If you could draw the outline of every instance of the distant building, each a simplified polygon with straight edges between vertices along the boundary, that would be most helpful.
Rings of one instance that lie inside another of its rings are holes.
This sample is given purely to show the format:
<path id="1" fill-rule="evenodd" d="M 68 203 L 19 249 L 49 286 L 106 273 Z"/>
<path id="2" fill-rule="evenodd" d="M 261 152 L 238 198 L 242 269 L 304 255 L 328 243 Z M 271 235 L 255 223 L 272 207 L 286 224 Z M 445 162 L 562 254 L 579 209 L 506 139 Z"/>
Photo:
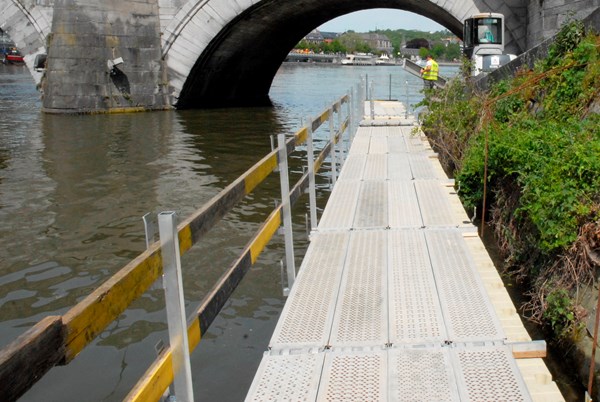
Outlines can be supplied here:
<path id="1" fill-rule="evenodd" d="M 333 42 L 336 39 L 341 35 L 339 33 L 331 32 L 321 32 L 321 34 L 323 37 L 324 42 L 329 43 Z"/>
<path id="2" fill-rule="evenodd" d="M 329 32 L 320 32 L 317 28 L 304 37 L 304 41 L 305 39 L 308 43 L 317 44 L 326 43 L 330 43 L 334 40 L 339 37 L 339 33 Z"/>
<path id="3" fill-rule="evenodd" d="M 365 34 L 360 34 L 361 38 L 373 49 L 377 50 L 379 52 L 384 53 L 390 55 L 393 53 L 393 46 L 389 38 L 385 35 L 374 33 L 363 33 Z"/>
<path id="4" fill-rule="evenodd" d="M 447 38 L 442 38 L 442 44 L 443 42 L 445 46 L 448 46 L 450 44 L 458 44 L 462 46 L 462 41 L 460 38 L 456 37 L 445 37 Z"/>

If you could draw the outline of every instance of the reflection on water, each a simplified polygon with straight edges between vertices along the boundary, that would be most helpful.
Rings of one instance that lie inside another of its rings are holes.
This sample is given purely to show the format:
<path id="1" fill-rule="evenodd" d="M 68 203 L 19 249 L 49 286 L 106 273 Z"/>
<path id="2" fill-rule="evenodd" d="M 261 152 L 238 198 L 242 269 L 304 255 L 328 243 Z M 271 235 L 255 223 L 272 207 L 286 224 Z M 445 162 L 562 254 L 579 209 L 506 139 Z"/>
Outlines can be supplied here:
<path id="1" fill-rule="evenodd" d="M 284 65 L 275 79 L 271 94 L 274 108 L 260 108 L 81 116 L 44 115 L 40 111 L 39 97 L 25 68 L 0 65 L 0 295 L 0 347 L 4 346 L 46 315 L 64 313 L 142 251 L 145 245 L 141 215 L 174 209 L 182 219 L 188 216 L 271 150 L 269 136 L 295 131 L 308 116 L 314 116 L 368 73 L 377 83 L 375 91 L 389 92 L 389 74 L 395 98 L 406 91 L 405 81 L 421 84 L 396 68 L 343 68 L 331 66 Z M 281 292 L 279 260 L 283 257 L 282 238 L 276 237 L 239 287 L 192 357 L 195 392 L 198 400 L 236 401 L 244 398 L 284 302 Z M 68 366 L 55 368 L 21 399 L 27 401 L 52 400 L 82 401 L 121 400 L 155 357 L 154 347 L 161 339 L 167 341 L 163 294 L 158 284 L 129 308 Z M 212 230 L 210 235 L 183 257 L 185 295 L 190 313 L 236 256 L 273 207 L 280 186 L 276 176 L 265 183 Z M 306 248 L 303 207 L 296 210 L 294 235 L 300 255 Z M 319 187 L 326 189 L 327 175 L 321 173 Z M 320 193 L 319 200 L 322 205 L 328 194 Z"/>

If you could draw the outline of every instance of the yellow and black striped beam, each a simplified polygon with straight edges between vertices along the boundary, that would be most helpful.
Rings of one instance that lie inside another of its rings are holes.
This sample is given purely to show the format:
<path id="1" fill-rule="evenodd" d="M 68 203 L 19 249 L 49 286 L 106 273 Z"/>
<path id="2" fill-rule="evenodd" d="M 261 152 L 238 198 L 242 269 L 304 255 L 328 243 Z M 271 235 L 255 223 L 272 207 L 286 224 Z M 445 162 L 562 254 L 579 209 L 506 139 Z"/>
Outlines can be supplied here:
<path id="1" fill-rule="evenodd" d="M 125 310 L 132 302 L 143 294 L 162 273 L 162 261 L 158 241 L 151 248 L 127 265 L 67 313 L 64 320 L 67 330 L 67 353 L 65 357 L 65 364 L 70 361 L 109 324 Z M 264 157 L 191 216 L 184 220 L 178 227 L 179 248 L 182 255 L 194 245 L 239 202 L 269 176 L 278 165 L 276 149 Z M 295 149 L 296 144 L 306 141 L 307 135 L 306 128 L 300 130 L 291 138 L 286 141 L 287 154 L 290 155 Z M 326 111 L 311 124 L 316 128 L 329 117 L 330 109 Z"/>
<path id="2" fill-rule="evenodd" d="M 67 364 L 88 344 L 150 287 L 162 273 L 162 260 L 159 242 L 155 242 L 151 247 L 125 266 L 89 295 L 42 332 L 37 330 L 41 322 L 20 338 L 19 354 L 26 354 L 32 366 L 38 365 L 47 371 L 58 361 L 62 364 Z M 180 254 L 184 253 L 203 237 L 219 220 L 278 167 L 277 153 L 275 149 L 258 162 L 235 181 L 225 188 L 202 208 L 178 225 L 178 234 L 180 245 Z M 237 282 L 244 274 L 268 241 L 264 234 L 253 241 L 249 254 L 242 256 L 238 263 L 241 268 L 232 270 L 232 279 L 227 279 L 224 285 L 224 290 L 215 292 L 215 301 L 211 301 L 206 308 L 206 312 L 198 316 L 199 334 L 203 333 L 202 328 L 207 327 L 221 307 L 228 287 Z M 56 326 L 60 327 L 60 340 L 61 345 L 54 348 L 55 352 L 49 359 L 36 351 L 35 346 L 38 340 L 49 334 L 56 334 Z M 307 128 L 303 128 L 285 142 L 288 156 L 294 151 L 296 146 L 305 142 L 308 135 Z M 313 131 L 326 121 L 332 112 L 333 107 L 324 112 L 310 124 Z M 332 147 L 329 142 L 315 164 L 316 171 Z M 266 231 L 276 230 L 281 218 L 276 214 L 279 218 L 267 222 Z M 11 359 L 0 360 L 0 371 L 9 366 Z M 298 185 L 292 192 L 291 197 L 299 198 Z M 0 358 L 7 356 L 7 347 L 0 351 Z M 33 383 L 17 392 L 24 393 Z M 11 356 L 16 354 L 11 349 Z M 302 178 L 303 183 L 308 181 Z"/>
<path id="3" fill-rule="evenodd" d="M 189 349 L 193 351 L 235 289 L 256 261 L 281 224 L 282 220 L 282 207 L 278 206 L 270 215 L 244 250 L 242 254 L 226 271 L 207 295 L 196 310 L 196 318 L 188 327 Z M 173 381 L 173 369 L 170 348 L 161 354 L 136 385 L 125 400 L 131 402 L 158 401 L 166 389 Z M 302 195 L 308 186 L 308 173 L 305 173 L 290 191 L 290 202 L 293 206 Z M 318 155 L 317 161 L 323 161 L 331 150 L 331 142 Z M 320 166 L 322 162 L 315 162 L 315 171 Z"/>
<path id="4" fill-rule="evenodd" d="M 281 224 L 281 206 L 274 210 L 253 238 L 245 248 L 242 254 L 226 271 L 207 295 L 196 310 L 196 317 L 188 328 L 189 347 L 190 351 L 194 350 L 226 302 L 255 262 Z M 173 379 L 173 372 L 171 350 L 169 349 L 161 354 L 130 393 L 125 400 L 141 402 L 152 401 L 158 401 Z"/>

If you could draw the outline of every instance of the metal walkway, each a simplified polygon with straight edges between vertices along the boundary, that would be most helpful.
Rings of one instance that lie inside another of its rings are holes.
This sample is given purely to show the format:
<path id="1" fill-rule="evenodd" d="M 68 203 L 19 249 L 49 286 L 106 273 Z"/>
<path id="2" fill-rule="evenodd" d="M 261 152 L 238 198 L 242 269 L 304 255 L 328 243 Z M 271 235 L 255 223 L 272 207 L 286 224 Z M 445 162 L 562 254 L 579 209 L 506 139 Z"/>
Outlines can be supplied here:
<path id="1" fill-rule="evenodd" d="M 350 151 L 307 252 L 295 283 L 247 397 L 249 401 L 559 401 L 563 399 L 541 358 L 515 360 L 513 354 L 514 342 L 531 342 L 494 267 L 454 192 L 452 181 L 447 178 L 427 142 L 413 132 L 412 120 L 397 117 L 404 116 L 401 103 L 380 102 L 376 119 L 363 122 L 356 135 Z"/>

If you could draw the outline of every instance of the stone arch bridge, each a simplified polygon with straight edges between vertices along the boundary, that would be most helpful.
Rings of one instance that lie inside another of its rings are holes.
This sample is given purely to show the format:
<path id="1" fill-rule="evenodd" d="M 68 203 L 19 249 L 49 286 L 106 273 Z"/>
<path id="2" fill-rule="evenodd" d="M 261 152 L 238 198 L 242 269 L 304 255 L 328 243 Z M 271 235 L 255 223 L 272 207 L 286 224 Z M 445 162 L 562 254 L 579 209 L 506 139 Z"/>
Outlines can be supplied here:
<path id="1" fill-rule="evenodd" d="M 506 16 L 507 51 L 520 53 L 552 35 L 569 14 L 584 18 L 598 7 L 598 0 L 446 0 L 116 0 L 0 0 L 0 28 L 8 33 L 25 55 L 26 63 L 42 93 L 43 107 L 46 112 L 99 112 L 216 106 L 265 104 L 269 102 L 268 92 L 274 76 L 290 49 L 311 30 L 334 18 L 351 12 L 373 8 L 387 8 L 411 11 L 436 21 L 458 36 L 462 36 L 462 21 L 472 14 L 485 11 L 500 12 Z M 47 54 L 46 69 L 38 71 L 33 66 L 37 55 Z"/>

